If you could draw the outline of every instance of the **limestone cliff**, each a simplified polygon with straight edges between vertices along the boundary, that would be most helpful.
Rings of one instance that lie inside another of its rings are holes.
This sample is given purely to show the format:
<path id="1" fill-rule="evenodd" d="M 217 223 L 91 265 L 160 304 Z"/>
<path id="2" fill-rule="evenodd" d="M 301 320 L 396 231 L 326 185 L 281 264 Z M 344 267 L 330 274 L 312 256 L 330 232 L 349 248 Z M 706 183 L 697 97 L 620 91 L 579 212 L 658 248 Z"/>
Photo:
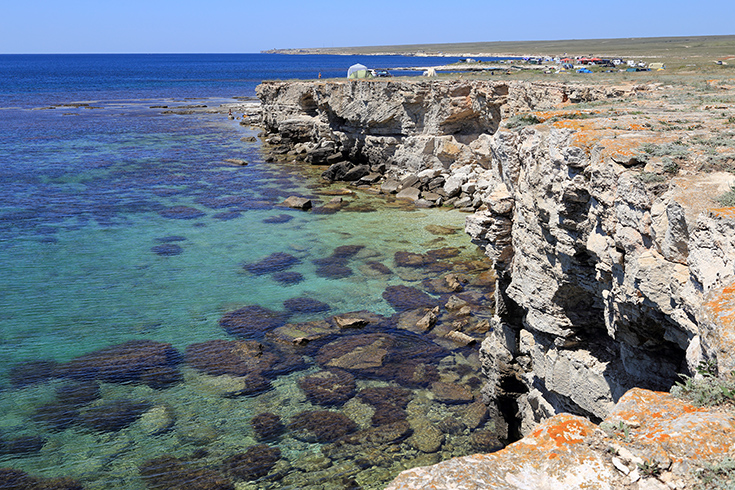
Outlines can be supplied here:
<path id="1" fill-rule="evenodd" d="M 702 361 L 714 363 L 721 374 L 735 369 L 732 323 L 735 312 L 735 213 L 732 208 L 720 209 L 713 199 L 728 190 L 735 179 L 731 174 L 696 171 L 713 160 L 698 149 L 714 122 L 693 116 L 700 124 L 664 131 L 654 125 L 667 117 L 665 90 L 658 85 L 605 87 L 543 83 L 456 80 L 452 81 L 324 82 L 264 83 L 258 90 L 270 143 L 279 151 L 315 164 L 330 164 L 323 177 L 376 186 L 424 206 L 451 205 L 469 212 L 465 231 L 493 260 L 498 279 L 494 330 L 482 344 L 487 402 L 512 406 L 521 435 L 530 435 L 539 423 L 562 412 L 582 415 L 596 423 L 608 417 L 621 397 L 633 387 L 668 391 L 681 373 L 692 374 Z M 735 161 L 732 155 L 719 155 L 717 161 Z"/>

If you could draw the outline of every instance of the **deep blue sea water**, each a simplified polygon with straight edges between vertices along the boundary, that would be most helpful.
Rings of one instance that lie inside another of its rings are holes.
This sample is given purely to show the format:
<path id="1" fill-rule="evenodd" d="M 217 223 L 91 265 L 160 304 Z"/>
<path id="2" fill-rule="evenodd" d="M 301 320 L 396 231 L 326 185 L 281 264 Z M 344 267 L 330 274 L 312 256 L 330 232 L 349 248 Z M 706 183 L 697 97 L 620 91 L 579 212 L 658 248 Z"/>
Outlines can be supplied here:
<path id="1" fill-rule="evenodd" d="M 0 468 L 15 468 L 37 478 L 70 477 L 89 489 L 190 488 L 208 471 L 245 488 L 316 488 L 328 481 L 335 488 L 379 488 L 404 467 L 472 452 L 468 431 L 446 441 L 442 449 L 425 454 L 401 439 L 395 442 L 395 458 L 380 464 L 355 466 L 350 457 L 322 456 L 323 442 L 289 436 L 289 430 L 267 443 L 281 451 L 279 477 L 247 477 L 227 469 L 227 460 L 259 443 L 250 420 L 260 412 L 276 413 L 286 425 L 300 412 L 326 408 L 305 397 L 296 380 L 324 369 L 316 341 L 309 350 L 279 346 L 259 332 L 234 334 L 221 326 L 227 314 L 245 307 L 268 308 L 290 323 L 322 320 L 338 314 L 366 309 L 387 319 L 369 332 L 384 332 L 399 345 L 423 345 L 421 336 L 398 327 L 395 307 L 382 295 L 388 286 L 407 286 L 425 291 L 429 282 L 452 269 L 473 278 L 482 259 L 462 231 L 465 215 L 452 210 L 417 210 L 362 191 L 343 197 L 350 204 L 334 215 L 295 211 L 279 205 L 289 195 L 306 195 L 323 205 L 343 186 L 325 186 L 315 170 L 291 163 L 265 162 L 255 128 L 240 125 L 222 113 L 165 114 L 163 109 L 195 104 L 216 108 L 254 98 L 256 84 L 265 79 L 305 79 L 341 77 L 355 61 L 381 68 L 446 63 L 454 60 L 396 57 L 251 55 L 0 55 L 0 411 Z M 301 359 L 293 368 L 268 371 L 265 389 L 243 395 L 243 377 L 198 370 L 188 354 L 192 344 L 238 338 L 257 339 L 265 352 Z M 145 383 L 132 353 L 129 372 L 104 374 L 106 368 L 121 370 L 119 357 L 68 374 L 69 362 L 134 340 L 139 351 L 147 345 L 169 345 L 166 367 L 175 371 L 174 381 L 164 386 Z M 470 365 L 476 367 L 476 351 L 437 340 L 422 359 L 439 364 L 436 380 L 474 384 Z M 456 407 L 435 402 L 426 384 L 402 384 L 373 371 L 357 373 L 357 391 L 372 387 L 409 389 L 429 424 L 453 414 Z M 422 268 L 402 267 L 394 261 L 396 251 L 424 254 L 435 249 L 459 252 Z M 354 397 L 343 409 L 363 430 L 371 427 L 371 408 Z M 278 252 L 291 262 L 261 273 L 245 267 Z M 150 475 L 151 460 L 186 483 L 163 483 Z M 190 473 L 159 462 L 163 456 L 172 457 Z M 69 391 L 94 393 L 81 401 L 70 401 Z M 247 167 L 225 164 L 231 157 L 248 161 Z M 322 458 L 311 466 L 299 463 L 305 456 Z M 277 280 L 276 272 L 292 272 L 290 281 Z M 126 412 L 110 422 L 112 406 Z M 428 292 L 438 301 L 446 299 L 435 289 Z M 336 269 L 324 272 L 341 252 Z M 407 353 L 397 347 L 389 355 L 400 357 Z M 345 463 L 358 469 L 339 473 Z M 476 287 L 475 296 L 488 292 Z"/>

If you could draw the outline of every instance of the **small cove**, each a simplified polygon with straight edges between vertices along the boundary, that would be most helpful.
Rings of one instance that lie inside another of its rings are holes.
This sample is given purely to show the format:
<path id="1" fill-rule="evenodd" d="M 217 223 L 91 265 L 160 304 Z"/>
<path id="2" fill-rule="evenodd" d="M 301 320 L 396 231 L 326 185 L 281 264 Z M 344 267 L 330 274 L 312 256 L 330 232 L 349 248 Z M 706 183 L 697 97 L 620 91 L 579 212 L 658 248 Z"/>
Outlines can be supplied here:
<path id="1" fill-rule="evenodd" d="M 242 141 L 258 133 L 218 114 L 166 115 L 149 107 L 171 101 L 150 99 L 94 103 L 99 109 L 14 110 L 16 142 L 2 142 L 9 157 L 3 176 L 7 191 L 0 202 L 2 270 L 0 400 L 0 467 L 20 469 L 37 478 L 71 477 L 87 488 L 185 488 L 221 479 L 240 488 L 354 488 L 380 488 L 403 468 L 488 449 L 495 442 L 482 439 L 483 431 L 494 423 L 479 411 L 480 385 L 477 346 L 462 347 L 441 337 L 458 321 L 482 337 L 493 285 L 482 273 L 488 266 L 463 232 L 464 215 L 454 210 L 420 210 L 364 192 L 350 191 L 336 214 L 298 211 L 279 205 L 289 195 L 306 195 L 322 206 L 344 187 L 321 184 L 310 170 L 288 163 L 266 163 L 259 142 Z M 222 325 L 228 314 L 254 306 L 274 312 L 277 319 L 263 334 L 250 334 L 254 315 L 234 334 Z M 455 292 L 472 307 L 470 316 L 442 310 L 436 327 L 429 334 L 416 329 L 417 312 L 446 303 Z M 336 375 L 345 399 L 326 401 L 310 391 L 326 372 Z M 348 417 L 354 427 L 347 433 L 320 433 L 314 427 L 335 425 L 325 411 Z M 262 443 L 281 452 L 275 462 L 243 462 L 251 447 L 266 455 Z M 239 352 L 230 366 L 213 368 L 208 363 L 222 349 Z M 335 315 L 368 319 L 357 328 L 335 328 Z M 277 417 L 263 437 L 253 419 L 262 413 Z M 152 366 L 171 370 L 148 378 L 149 359 L 160 354 L 167 359 Z M 455 273 L 464 283 L 453 292 L 442 280 Z M 133 351 L 152 352 L 148 357 L 113 350 L 134 341 Z M 248 166 L 225 165 L 227 158 L 245 159 Z M 282 327 L 297 324 L 304 336 Z M 168 474 L 169 486 L 161 486 L 160 473 Z M 101 352 L 109 356 L 103 361 L 88 356 Z M 369 355 L 349 361 L 357 350 Z M 199 358 L 193 345 L 203 345 Z M 205 101 L 215 107 L 222 99 Z"/>

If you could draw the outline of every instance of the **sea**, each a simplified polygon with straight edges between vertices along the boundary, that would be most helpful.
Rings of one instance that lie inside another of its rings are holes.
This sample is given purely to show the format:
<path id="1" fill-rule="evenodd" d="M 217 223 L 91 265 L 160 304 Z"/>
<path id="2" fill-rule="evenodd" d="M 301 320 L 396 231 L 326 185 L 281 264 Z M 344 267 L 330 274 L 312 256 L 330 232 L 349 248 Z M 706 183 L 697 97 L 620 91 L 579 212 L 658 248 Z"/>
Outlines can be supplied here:
<path id="1" fill-rule="evenodd" d="M 341 78 L 356 61 L 380 69 L 454 62 L 451 58 L 253 54 L 91 55 L 0 55 L 0 486 L 101 489 L 214 488 L 382 488 L 401 470 L 480 451 L 495 423 L 478 406 L 481 386 L 477 344 L 454 343 L 443 334 L 461 328 L 480 341 L 492 311 L 492 286 L 484 257 L 463 231 L 466 214 L 450 208 L 422 209 L 345 183 L 329 184 L 319 177 L 324 168 L 268 157 L 256 127 L 228 117 L 224 107 L 255 101 L 255 87 L 264 80 Z M 312 211 L 292 210 L 281 203 L 291 195 L 312 198 Z M 415 326 L 434 304 L 440 307 L 428 328 Z M 465 310 L 452 312 L 444 306 L 451 298 Z M 191 105 L 219 111 L 181 111 Z M 395 76 L 417 76 L 418 72 L 394 71 Z M 337 208 L 324 205 L 337 197 Z"/>

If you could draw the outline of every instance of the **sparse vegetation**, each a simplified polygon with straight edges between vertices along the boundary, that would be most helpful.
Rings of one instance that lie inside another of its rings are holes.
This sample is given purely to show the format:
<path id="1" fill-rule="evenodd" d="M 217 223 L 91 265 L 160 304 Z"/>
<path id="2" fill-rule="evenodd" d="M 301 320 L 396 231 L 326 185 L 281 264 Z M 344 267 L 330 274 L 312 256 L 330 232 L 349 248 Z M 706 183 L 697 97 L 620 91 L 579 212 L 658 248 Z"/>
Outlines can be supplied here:
<path id="1" fill-rule="evenodd" d="M 655 173 L 649 172 L 643 172 L 637 176 L 639 180 L 644 183 L 655 183 L 662 182 L 667 179 L 663 176 Z"/>
<path id="2" fill-rule="evenodd" d="M 681 375 L 682 381 L 675 384 L 670 391 L 673 395 L 686 400 L 698 406 L 706 406 L 735 405 L 735 372 L 727 374 L 723 376 L 717 376 L 715 363 L 711 361 L 709 362 L 702 362 L 697 369 L 699 376 L 695 377 L 690 377 L 685 375 Z"/>
<path id="3" fill-rule="evenodd" d="M 531 114 L 518 114 L 513 116 L 507 121 L 506 126 L 507 128 L 512 129 L 521 127 L 529 125 L 537 124 L 541 122 L 535 115 Z"/>
<path id="4" fill-rule="evenodd" d="M 672 143 L 664 143 L 659 145 L 653 144 L 644 144 L 641 148 L 645 153 L 651 156 L 658 157 L 667 156 L 675 158 L 686 158 L 688 152 L 688 148 L 686 145 L 676 142 Z"/>
<path id="5" fill-rule="evenodd" d="M 619 421 L 617 425 L 609 422 L 602 422 L 599 426 L 609 437 L 616 438 L 620 439 L 626 442 L 630 442 L 631 438 L 630 432 L 630 428 L 624 421 Z"/>
<path id="6" fill-rule="evenodd" d="M 708 464 L 701 468 L 695 471 L 695 476 L 697 480 L 697 484 L 694 490 L 735 490 L 735 460 L 728 457 L 716 464 Z"/>
<path id="7" fill-rule="evenodd" d="M 728 192 L 722 195 L 717 198 L 717 202 L 721 205 L 725 207 L 731 207 L 735 206 L 735 185 L 733 185 Z"/>

